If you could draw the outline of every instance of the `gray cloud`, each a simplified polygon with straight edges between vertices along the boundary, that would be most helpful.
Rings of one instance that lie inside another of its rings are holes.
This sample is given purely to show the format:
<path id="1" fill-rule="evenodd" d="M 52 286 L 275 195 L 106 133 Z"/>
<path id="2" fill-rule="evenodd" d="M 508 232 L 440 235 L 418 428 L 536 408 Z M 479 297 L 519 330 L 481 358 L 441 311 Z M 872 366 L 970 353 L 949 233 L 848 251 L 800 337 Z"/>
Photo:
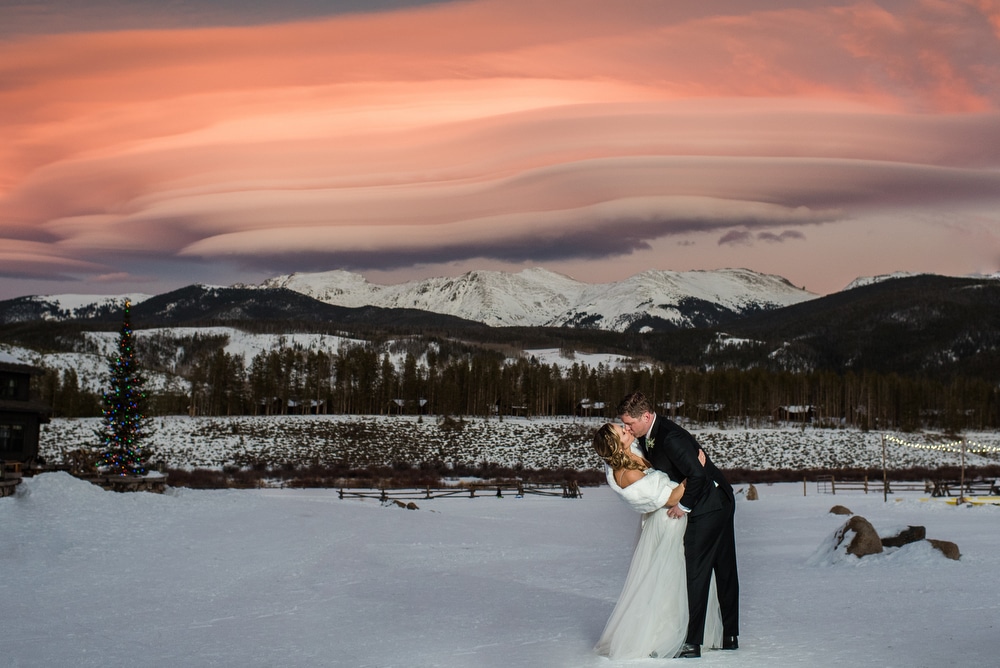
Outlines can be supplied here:
<path id="1" fill-rule="evenodd" d="M 756 235 L 757 240 L 775 243 L 782 243 L 788 240 L 803 240 L 807 237 L 801 232 L 796 230 L 785 230 L 778 234 L 775 234 L 771 232 L 761 232 Z"/>
<path id="2" fill-rule="evenodd" d="M 746 230 L 732 230 L 720 237 L 717 243 L 719 245 L 750 245 L 752 242 L 752 234 Z"/>
<path id="3" fill-rule="evenodd" d="M 134 0 L 88 0 L 85 4 L 74 0 L 0 0 L 4 20 L 0 25 L 0 36 L 27 34 L 73 32 L 96 30 L 117 30 L 221 26 L 249 26 L 309 19 L 352 13 L 370 13 L 440 3 L 448 0 L 288 0 L 276 3 L 270 0 L 172 0 L 168 2 L 138 2 Z"/>

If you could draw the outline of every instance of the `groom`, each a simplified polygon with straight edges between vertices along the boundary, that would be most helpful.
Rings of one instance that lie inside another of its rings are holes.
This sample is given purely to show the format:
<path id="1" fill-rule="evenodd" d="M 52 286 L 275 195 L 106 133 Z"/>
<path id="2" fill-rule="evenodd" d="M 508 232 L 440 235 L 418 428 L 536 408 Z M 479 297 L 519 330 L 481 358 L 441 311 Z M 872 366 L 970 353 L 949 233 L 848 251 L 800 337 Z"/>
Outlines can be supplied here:
<path id="1" fill-rule="evenodd" d="M 734 532 L 735 497 L 732 487 L 709 458 L 703 467 L 698 459 L 699 444 L 689 432 L 673 422 L 655 413 L 649 400 L 637 390 L 625 397 L 619 405 L 617 412 L 624 426 L 636 436 L 646 458 L 654 468 L 664 472 L 674 481 L 686 480 L 686 490 L 679 503 L 667 512 L 675 518 L 688 514 L 688 524 L 684 536 L 689 612 L 689 623 L 686 642 L 677 656 L 691 658 L 701 656 L 711 577 L 715 573 L 723 626 L 723 649 L 738 649 L 739 619 L 739 591 Z"/>

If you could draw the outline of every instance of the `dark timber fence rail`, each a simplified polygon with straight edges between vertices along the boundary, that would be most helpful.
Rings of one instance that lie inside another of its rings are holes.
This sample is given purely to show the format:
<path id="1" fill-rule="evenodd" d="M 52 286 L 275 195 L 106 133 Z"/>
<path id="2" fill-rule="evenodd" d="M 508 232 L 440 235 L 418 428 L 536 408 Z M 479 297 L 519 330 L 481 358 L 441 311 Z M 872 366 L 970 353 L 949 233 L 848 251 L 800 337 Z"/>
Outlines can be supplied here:
<path id="1" fill-rule="evenodd" d="M 870 480 L 867 476 L 862 480 L 837 480 L 831 475 L 816 476 L 817 493 L 835 494 L 839 491 L 862 491 L 866 493 L 879 493 L 890 494 L 906 491 L 921 491 L 934 497 L 969 496 L 1000 496 L 1000 481 L 994 478 L 982 478 L 968 479 L 964 481 L 948 479 L 929 479 L 919 482 L 886 481 L 883 486 L 883 480 Z"/>
<path id="2" fill-rule="evenodd" d="M 866 475 L 863 480 L 837 480 L 831 475 L 816 476 L 817 493 L 835 494 L 839 491 L 862 491 L 866 493 L 892 494 L 897 492 L 912 491 L 931 493 L 933 489 L 933 481 L 914 482 L 886 481 L 869 479 Z"/>
<path id="3" fill-rule="evenodd" d="M 566 498 L 582 498 L 582 492 L 577 482 L 553 483 L 529 483 L 517 481 L 504 481 L 493 483 L 480 483 L 451 487 L 402 488 L 398 489 L 382 488 L 339 488 L 339 498 L 374 498 L 384 502 L 392 500 L 416 500 L 452 497 L 464 497 L 471 498 L 492 497 L 501 498 L 506 494 L 522 497 L 528 494 Z"/>
<path id="4" fill-rule="evenodd" d="M 934 480 L 931 492 L 934 497 L 949 496 L 967 497 L 972 496 L 1000 496 L 1000 481 L 992 478 L 976 478 L 963 481 L 957 480 Z"/>

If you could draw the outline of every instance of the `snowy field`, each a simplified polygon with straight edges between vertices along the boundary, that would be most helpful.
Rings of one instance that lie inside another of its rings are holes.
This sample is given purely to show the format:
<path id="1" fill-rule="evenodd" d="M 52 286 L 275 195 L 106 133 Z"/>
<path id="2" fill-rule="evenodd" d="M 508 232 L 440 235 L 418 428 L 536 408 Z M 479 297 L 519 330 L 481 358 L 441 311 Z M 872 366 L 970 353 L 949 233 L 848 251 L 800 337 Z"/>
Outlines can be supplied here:
<path id="1" fill-rule="evenodd" d="M 486 461 L 505 466 L 521 463 L 527 468 L 592 468 L 600 464 L 590 445 L 593 432 L 604 420 L 575 418 L 503 419 L 462 418 L 460 428 L 442 429 L 437 416 L 329 416 L 164 417 L 153 419 L 148 443 L 153 459 L 170 468 L 189 469 L 263 464 L 304 466 L 342 462 L 357 466 L 438 461 L 475 465 Z M 684 422 L 721 468 L 762 469 L 865 468 L 881 472 L 884 442 L 887 468 L 959 466 L 962 450 L 954 438 L 932 433 L 865 432 L 853 429 L 821 429 L 793 427 L 766 429 L 726 429 Z M 100 419 L 57 419 L 42 427 L 40 453 L 48 462 L 60 462 L 65 451 L 96 444 L 94 433 Z M 997 464 L 1000 433 L 966 433 L 967 466 Z"/>
<path id="2" fill-rule="evenodd" d="M 164 494 L 108 492 L 63 473 L 49 473 L 24 480 L 16 496 L 0 499 L 0 596 L 4 609 L 0 633 L 0 665 L 12 667 L 109 667 L 158 666 L 407 668 L 660 666 L 664 660 L 613 662 L 591 653 L 623 583 L 639 519 L 607 487 L 585 488 L 583 498 L 513 497 L 448 498 L 420 502 L 418 511 L 382 506 L 374 500 L 338 500 L 335 490 L 170 490 Z M 742 585 L 742 647 L 736 652 L 709 651 L 692 665 L 749 668 L 834 665 L 912 668 L 952 665 L 993 666 L 1000 664 L 1000 595 L 995 574 L 1000 570 L 1000 507 L 956 507 L 914 492 L 889 498 L 857 492 L 825 495 L 798 482 L 759 486 L 759 501 L 738 501 L 737 536 Z M 947 560 L 924 542 L 861 559 L 829 550 L 829 538 L 846 520 L 828 512 L 836 502 L 869 519 L 883 536 L 907 525 L 925 525 L 928 537 L 957 542 L 962 560 Z"/>

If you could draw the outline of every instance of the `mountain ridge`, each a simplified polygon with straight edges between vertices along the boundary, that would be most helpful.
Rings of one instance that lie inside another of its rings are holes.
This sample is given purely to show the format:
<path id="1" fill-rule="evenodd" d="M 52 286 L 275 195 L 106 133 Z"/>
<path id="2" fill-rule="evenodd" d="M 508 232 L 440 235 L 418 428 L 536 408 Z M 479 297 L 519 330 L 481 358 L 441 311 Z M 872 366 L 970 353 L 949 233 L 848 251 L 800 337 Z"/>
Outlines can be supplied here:
<path id="1" fill-rule="evenodd" d="M 784 278 L 743 269 L 679 272 L 651 269 L 614 283 L 588 284 L 536 266 L 519 272 L 473 271 L 454 278 L 421 279 L 388 286 L 371 283 L 359 275 L 341 271 L 290 274 L 269 279 L 257 286 L 262 289 L 279 287 L 295 290 L 325 303 L 341 306 L 375 305 L 385 308 L 414 308 L 475 321 L 494 327 L 572 327 L 605 329 L 618 332 L 666 330 L 722 323 L 759 310 L 769 310 L 813 299 L 819 296 L 795 287 Z"/>
<path id="2" fill-rule="evenodd" d="M 994 379 L 1000 375 L 1000 275 L 959 278 L 928 274 L 888 276 L 835 293 L 776 308 L 768 307 L 766 298 L 748 300 L 733 309 L 727 276 L 709 272 L 697 278 L 722 283 L 679 296 L 663 289 L 652 296 L 634 283 L 663 284 L 663 274 L 646 272 L 604 289 L 605 303 L 621 300 L 617 312 L 603 313 L 584 304 L 570 324 L 562 326 L 514 325 L 494 328 L 477 321 L 417 308 L 333 305 L 285 287 L 223 287 L 191 286 L 153 297 L 133 296 L 132 321 L 137 328 L 228 326 L 255 333 L 329 333 L 378 343 L 392 340 L 415 351 L 441 345 L 500 351 L 536 349 L 612 354 L 686 368 L 788 371 L 876 372 L 935 376 L 941 378 Z M 0 342 L 18 344 L 41 352 L 75 350 L 82 331 L 116 330 L 121 322 L 120 301 L 105 297 L 92 303 L 78 295 L 43 298 L 28 297 L 0 302 Z M 485 294 L 504 304 L 505 292 L 490 293 L 499 283 L 487 274 L 454 278 L 444 293 L 473 304 Z M 525 288 L 519 296 L 520 308 L 580 289 L 572 279 L 533 271 L 529 278 L 542 278 L 550 293 Z M 683 327 L 661 316 L 664 309 L 673 308 L 685 319 Z M 345 273 L 336 279 L 364 287 L 363 279 Z M 775 277 L 763 277 L 763 285 L 774 286 Z M 522 284 L 503 274 L 508 286 Z M 647 302 L 636 304 L 636 294 Z M 616 315 L 629 320 L 614 322 Z M 756 275 L 742 274 L 743 281 Z"/>
<path id="3" fill-rule="evenodd" d="M 208 319 L 294 319 L 312 321 L 359 322 L 369 315 L 376 326 L 417 320 L 416 312 L 429 314 L 422 318 L 427 324 L 456 325 L 463 321 L 494 327 L 532 327 L 596 329 L 620 332 L 666 331 L 723 324 L 760 311 L 768 311 L 817 298 L 815 294 L 797 288 L 784 278 L 743 269 L 684 271 L 647 270 L 617 282 L 590 284 L 538 267 L 515 273 L 476 270 L 457 277 L 440 277 L 387 285 L 371 284 L 361 275 L 340 270 L 312 273 L 295 273 L 268 279 L 257 285 L 190 286 L 159 295 L 134 294 L 121 297 L 73 295 L 31 296 L 0 302 L 0 323 L 39 320 L 107 320 L 126 297 L 132 300 L 134 314 L 159 322 L 184 318 L 186 322 Z M 314 300 L 317 304 L 302 302 L 298 295 Z M 199 308 L 194 305 L 196 298 L 204 301 Z M 228 310 L 222 302 L 231 301 Z"/>

